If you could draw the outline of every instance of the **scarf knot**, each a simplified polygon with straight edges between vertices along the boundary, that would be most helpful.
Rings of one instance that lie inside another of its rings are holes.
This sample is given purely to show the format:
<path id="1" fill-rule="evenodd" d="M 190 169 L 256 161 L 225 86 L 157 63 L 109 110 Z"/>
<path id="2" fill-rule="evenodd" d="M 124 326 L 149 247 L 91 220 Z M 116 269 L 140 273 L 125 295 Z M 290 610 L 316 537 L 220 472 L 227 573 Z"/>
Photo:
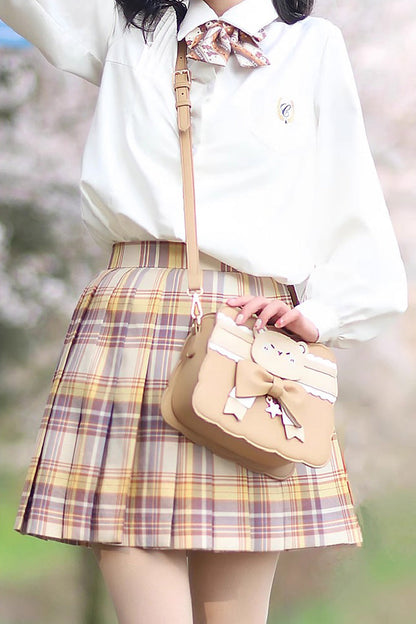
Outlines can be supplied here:
<path id="1" fill-rule="evenodd" d="M 197 27 L 188 33 L 185 39 L 188 46 L 188 58 L 225 66 L 231 53 L 234 53 L 240 65 L 244 67 L 257 67 L 270 65 L 270 61 L 263 53 L 258 43 L 266 36 L 263 28 L 255 35 L 250 35 L 238 28 L 221 20 L 211 20 Z"/>

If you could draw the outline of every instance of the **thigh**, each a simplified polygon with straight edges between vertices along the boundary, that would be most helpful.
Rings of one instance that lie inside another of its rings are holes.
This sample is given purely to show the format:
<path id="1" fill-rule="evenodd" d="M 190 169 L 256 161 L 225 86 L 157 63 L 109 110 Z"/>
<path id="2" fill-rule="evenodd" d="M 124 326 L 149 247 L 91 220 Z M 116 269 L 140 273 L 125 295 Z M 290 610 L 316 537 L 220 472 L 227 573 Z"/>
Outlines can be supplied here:
<path id="1" fill-rule="evenodd" d="M 188 556 L 189 573 L 194 619 L 194 624 L 266 624 L 271 590 L 279 553 L 275 552 L 259 553 L 252 553 L 234 552 L 220 553 L 197 551 L 189 551 Z"/>
<path id="2" fill-rule="evenodd" d="M 98 546 L 93 548 L 107 587 L 113 601 L 119 624 L 188 624 L 192 624 L 192 612 L 186 556 L 185 551 L 158 550 L 122 547 Z"/>

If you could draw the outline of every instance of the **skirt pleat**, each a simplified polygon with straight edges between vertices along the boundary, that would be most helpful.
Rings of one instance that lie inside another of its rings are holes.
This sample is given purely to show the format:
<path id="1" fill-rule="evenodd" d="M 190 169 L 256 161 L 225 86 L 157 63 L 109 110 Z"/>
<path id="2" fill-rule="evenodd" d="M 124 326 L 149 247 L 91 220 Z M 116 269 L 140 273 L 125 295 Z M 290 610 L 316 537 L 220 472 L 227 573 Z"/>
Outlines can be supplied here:
<path id="1" fill-rule="evenodd" d="M 184 245 L 178 243 L 115 244 L 109 268 L 101 272 L 83 292 L 72 318 L 54 377 L 37 441 L 35 454 L 28 471 L 15 528 L 22 533 L 75 544 L 103 543 L 146 548 L 197 549 L 220 551 L 265 551 L 362 542 L 342 454 L 334 434 L 331 461 L 324 468 L 313 469 L 298 463 L 293 476 L 283 482 L 252 472 L 189 441 L 166 424 L 160 414 L 160 400 L 189 330 L 189 302 Z M 203 305 L 205 313 L 214 311 L 232 295 L 251 294 L 290 300 L 286 288 L 269 278 L 247 275 L 205 257 L 203 274 L 204 286 Z"/>

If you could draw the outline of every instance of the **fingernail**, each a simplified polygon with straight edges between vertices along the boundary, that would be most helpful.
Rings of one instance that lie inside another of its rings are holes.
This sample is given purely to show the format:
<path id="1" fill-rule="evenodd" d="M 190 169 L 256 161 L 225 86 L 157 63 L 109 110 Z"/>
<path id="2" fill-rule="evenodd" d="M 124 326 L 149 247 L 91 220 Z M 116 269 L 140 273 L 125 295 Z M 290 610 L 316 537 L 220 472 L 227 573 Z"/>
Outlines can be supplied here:
<path id="1" fill-rule="evenodd" d="M 236 319 L 236 323 L 239 323 L 243 322 L 244 318 L 242 314 L 239 314 Z"/>
<path id="2" fill-rule="evenodd" d="M 261 319 L 257 319 L 257 321 L 255 323 L 254 328 L 256 329 L 260 329 L 262 326 L 262 321 Z"/>

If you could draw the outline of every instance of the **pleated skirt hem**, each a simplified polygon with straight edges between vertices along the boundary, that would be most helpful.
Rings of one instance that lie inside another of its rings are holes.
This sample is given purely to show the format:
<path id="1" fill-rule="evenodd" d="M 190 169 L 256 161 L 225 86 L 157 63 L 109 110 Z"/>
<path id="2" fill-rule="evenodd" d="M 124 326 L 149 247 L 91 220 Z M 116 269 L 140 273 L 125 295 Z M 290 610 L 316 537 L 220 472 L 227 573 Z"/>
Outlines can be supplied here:
<path id="1" fill-rule="evenodd" d="M 33 533 L 15 529 L 20 534 L 38 538 L 47 541 L 53 541 L 76 546 L 80 546 L 90 548 L 96 545 L 137 548 L 145 550 L 183 550 L 188 551 L 192 550 L 203 551 L 207 551 L 219 553 L 224 552 L 280 552 L 298 550 L 308 548 L 328 548 L 336 546 L 349 546 L 358 548 L 362 547 L 362 538 L 359 536 L 349 539 L 345 537 L 332 536 L 321 543 L 302 545 L 294 543 L 285 543 L 280 546 L 279 542 L 271 543 L 265 548 L 242 548 L 226 542 L 223 546 L 219 545 L 215 548 L 196 544 L 193 542 L 188 545 L 181 542 L 177 544 L 173 543 L 170 545 L 151 545 L 139 543 L 132 544 L 103 541 L 87 541 L 71 539 L 65 539 L 61 537 L 52 535 Z"/>

